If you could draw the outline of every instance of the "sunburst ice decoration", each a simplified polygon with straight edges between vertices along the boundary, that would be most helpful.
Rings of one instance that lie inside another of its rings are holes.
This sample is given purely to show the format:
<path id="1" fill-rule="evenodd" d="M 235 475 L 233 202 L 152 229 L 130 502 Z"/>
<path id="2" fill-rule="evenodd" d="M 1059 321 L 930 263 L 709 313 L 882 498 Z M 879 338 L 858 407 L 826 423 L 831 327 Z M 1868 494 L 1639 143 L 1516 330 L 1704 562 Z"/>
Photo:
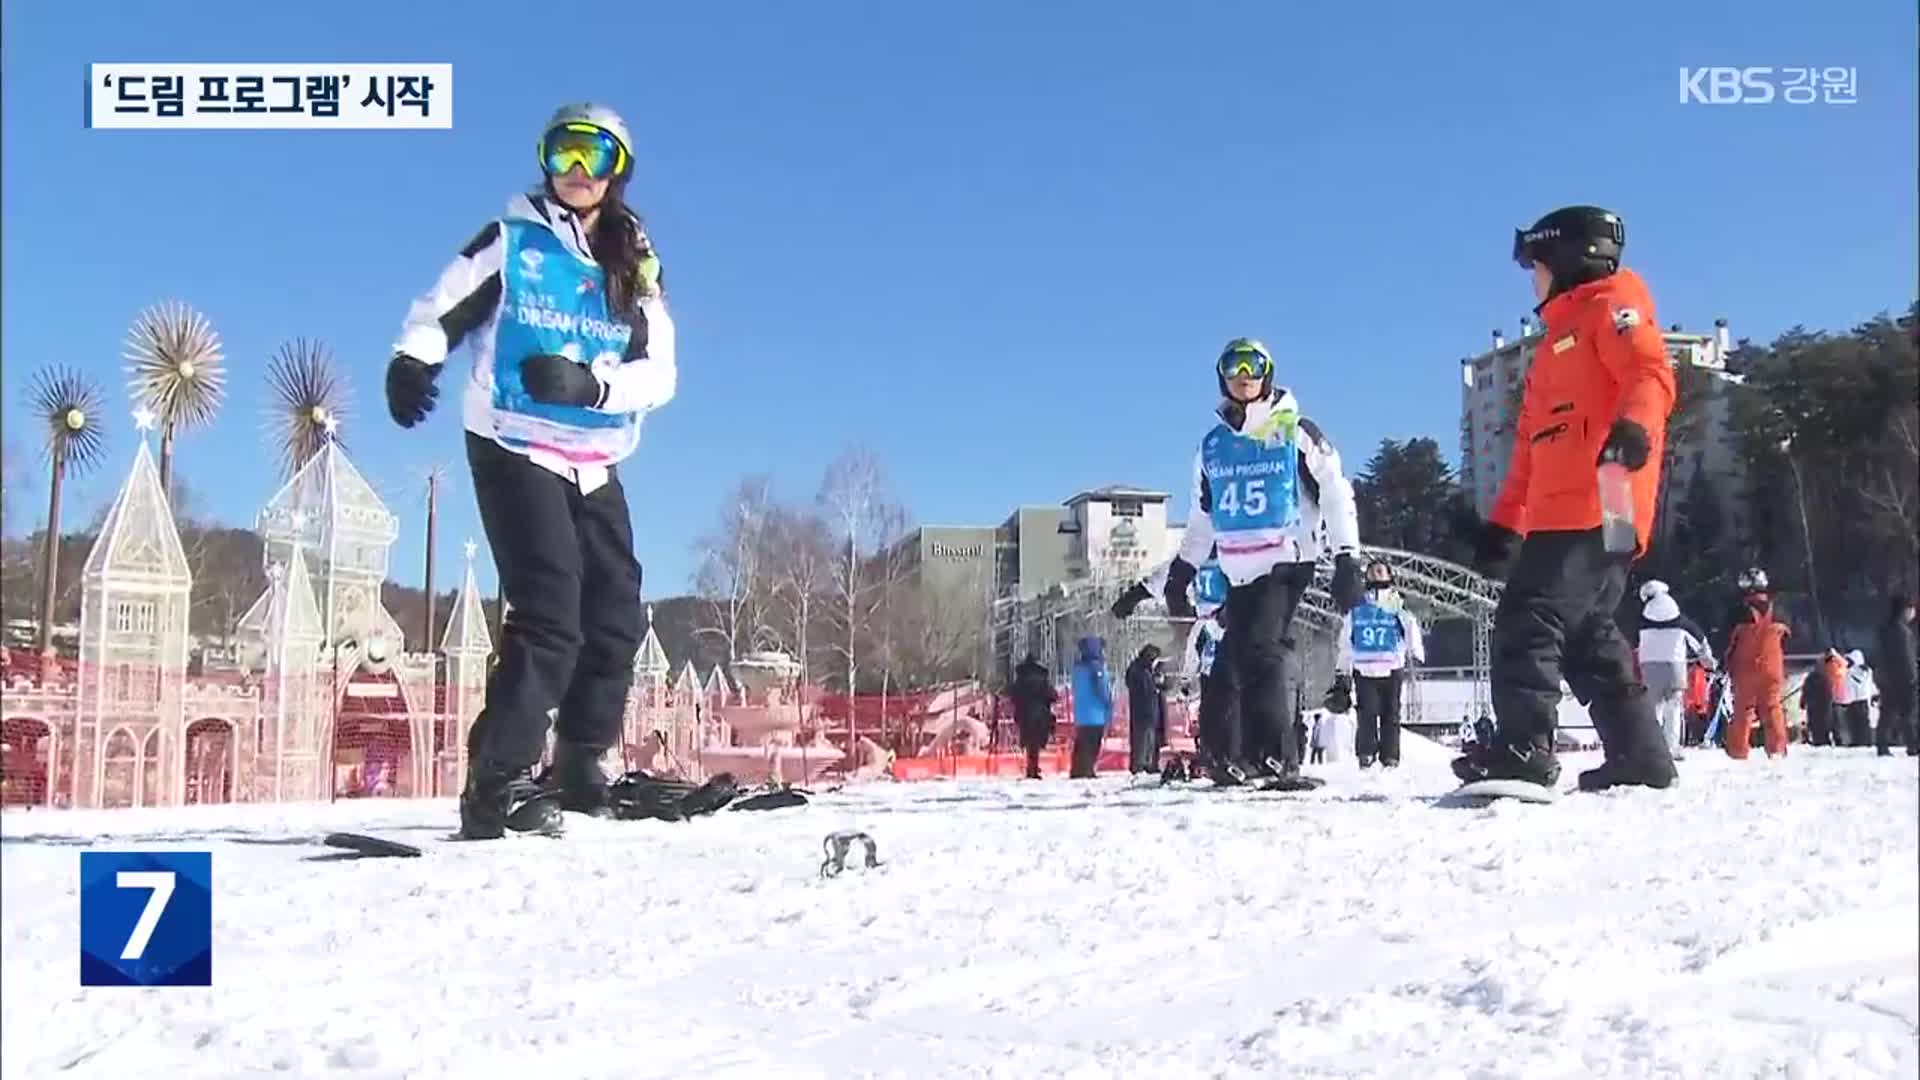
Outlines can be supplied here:
<path id="1" fill-rule="evenodd" d="M 51 468 L 48 517 L 41 562 L 41 596 L 38 645 L 43 653 L 50 652 L 57 588 L 57 560 L 60 532 L 60 505 L 63 481 L 69 472 L 82 473 L 98 463 L 104 454 L 103 396 L 98 384 L 70 368 L 58 367 L 37 371 L 29 387 L 29 406 L 43 424 L 44 444 Z"/>
<path id="2" fill-rule="evenodd" d="M 211 423 L 225 397 L 224 358 L 220 341 L 207 318 L 183 303 L 170 301 L 141 312 L 129 333 L 125 356 L 133 399 L 152 413 L 162 434 L 159 467 L 160 481 L 170 497 L 174 433 Z"/>
<path id="3" fill-rule="evenodd" d="M 346 414 L 347 384 L 335 367 L 330 353 L 322 343 L 301 338 L 282 345 L 268 366 L 267 376 L 273 399 L 270 414 L 270 434 L 285 476 L 290 478 L 329 442 L 338 438 L 337 431 Z"/>

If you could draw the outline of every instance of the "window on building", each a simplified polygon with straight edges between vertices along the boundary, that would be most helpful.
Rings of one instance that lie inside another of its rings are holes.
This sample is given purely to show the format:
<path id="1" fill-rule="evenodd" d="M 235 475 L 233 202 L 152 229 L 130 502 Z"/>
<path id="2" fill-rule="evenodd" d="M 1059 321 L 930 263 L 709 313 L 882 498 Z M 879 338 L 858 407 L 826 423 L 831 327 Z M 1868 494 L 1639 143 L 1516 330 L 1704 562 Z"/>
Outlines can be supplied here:
<path id="1" fill-rule="evenodd" d="M 114 622 L 114 632 L 125 634 L 151 634 L 155 632 L 156 620 L 155 604 L 150 601 L 121 601 L 115 605 Z"/>

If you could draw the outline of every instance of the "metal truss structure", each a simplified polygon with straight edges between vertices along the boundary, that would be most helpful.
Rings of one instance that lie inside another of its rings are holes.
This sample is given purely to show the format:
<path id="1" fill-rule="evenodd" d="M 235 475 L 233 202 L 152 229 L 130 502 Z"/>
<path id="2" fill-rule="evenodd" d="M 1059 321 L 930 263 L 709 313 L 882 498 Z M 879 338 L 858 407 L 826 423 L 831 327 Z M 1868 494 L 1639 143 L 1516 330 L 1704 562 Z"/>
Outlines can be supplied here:
<path id="1" fill-rule="evenodd" d="M 1132 582 L 1090 577 L 1027 599 L 1003 598 L 993 608 L 993 644 L 1005 672 L 1029 651 L 1058 675 L 1074 661 L 1075 641 L 1093 635 L 1106 640 L 1108 661 L 1116 668 L 1124 666 L 1142 644 L 1158 643 L 1164 654 L 1178 658 L 1185 646 L 1186 621 L 1153 616 L 1158 600 L 1142 606 L 1143 614 L 1124 621 L 1113 618 L 1107 608 Z M 1445 620 L 1464 619 L 1472 625 L 1473 715 L 1489 713 L 1490 630 L 1501 587 L 1460 564 L 1396 548 L 1362 547 L 1359 561 L 1381 560 L 1392 566 L 1396 589 L 1424 628 Z M 1311 665 L 1315 649 L 1330 651 L 1342 618 L 1329 592 L 1334 559 L 1328 554 L 1320 560 L 1313 583 L 1298 609 L 1295 626 L 1311 629 L 1314 641 L 1301 643 Z M 1317 669 L 1331 671 L 1331 656 Z M 1417 716 L 1417 697 L 1408 710 Z M 1409 689 L 1417 696 L 1417 680 Z"/>

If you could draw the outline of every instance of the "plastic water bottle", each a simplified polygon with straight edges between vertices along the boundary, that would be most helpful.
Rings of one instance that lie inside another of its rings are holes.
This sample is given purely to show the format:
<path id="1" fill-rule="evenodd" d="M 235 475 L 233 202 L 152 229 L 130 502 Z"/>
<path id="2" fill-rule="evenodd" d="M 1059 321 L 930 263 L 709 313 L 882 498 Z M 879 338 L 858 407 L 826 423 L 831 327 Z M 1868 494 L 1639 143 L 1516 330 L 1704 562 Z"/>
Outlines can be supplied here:
<path id="1" fill-rule="evenodd" d="M 1633 512 L 1633 498 L 1630 476 L 1624 465 L 1609 460 L 1598 467 L 1598 484 L 1602 515 L 1602 537 L 1605 550 L 1611 553 L 1632 553 L 1638 544 Z"/>

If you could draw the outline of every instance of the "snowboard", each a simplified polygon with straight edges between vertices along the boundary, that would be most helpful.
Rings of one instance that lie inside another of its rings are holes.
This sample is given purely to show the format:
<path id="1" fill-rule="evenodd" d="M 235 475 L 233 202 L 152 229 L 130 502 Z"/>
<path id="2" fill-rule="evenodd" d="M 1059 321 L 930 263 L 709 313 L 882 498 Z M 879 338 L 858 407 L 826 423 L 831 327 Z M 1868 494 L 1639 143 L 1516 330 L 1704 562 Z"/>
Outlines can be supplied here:
<path id="1" fill-rule="evenodd" d="M 1492 779 L 1467 783 L 1442 798 L 1441 803 L 1445 805 L 1483 806 L 1495 801 L 1506 799 L 1539 804 L 1549 804 L 1557 801 L 1560 795 L 1556 789 L 1525 781 Z"/>
<path id="2" fill-rule="evenodd" d="M 367 834 L 344 832 L 334 832 L 326 835 L 322 841 L 325 846 L 336 848 L 355 853 L 361 857 L 421 857 L 424 851 L 418 847 Z"/>

